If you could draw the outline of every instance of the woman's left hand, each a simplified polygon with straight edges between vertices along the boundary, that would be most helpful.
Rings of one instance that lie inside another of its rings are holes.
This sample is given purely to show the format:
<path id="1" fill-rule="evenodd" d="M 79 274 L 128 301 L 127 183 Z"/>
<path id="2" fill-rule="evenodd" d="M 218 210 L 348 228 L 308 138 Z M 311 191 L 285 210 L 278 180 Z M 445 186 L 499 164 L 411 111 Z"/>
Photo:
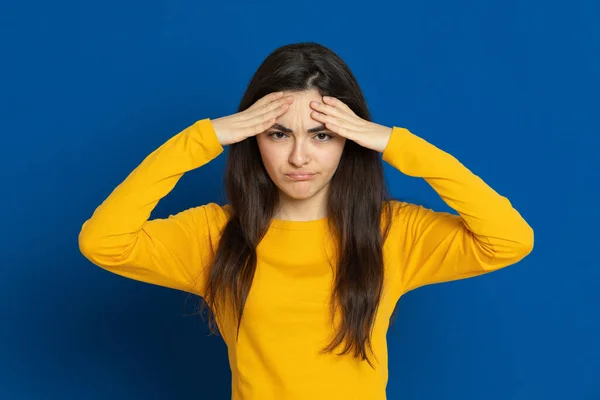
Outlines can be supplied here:
<path id="1" fill-rule="evenodd" d="M 373 122 L 365 120 L 359 117 L 344 103 L 339 99 L 328 96 L 323 96 L 323 103 L 317 102 L 311 102 L 310 105 L 314 110 L 311 114 L 312 118 L 326 125 L 326 127 L 334 133 L 353 141 L 362 146 L 382 153 L 385 149 L 392 132 L 392 128 L 377 124 Z"/>

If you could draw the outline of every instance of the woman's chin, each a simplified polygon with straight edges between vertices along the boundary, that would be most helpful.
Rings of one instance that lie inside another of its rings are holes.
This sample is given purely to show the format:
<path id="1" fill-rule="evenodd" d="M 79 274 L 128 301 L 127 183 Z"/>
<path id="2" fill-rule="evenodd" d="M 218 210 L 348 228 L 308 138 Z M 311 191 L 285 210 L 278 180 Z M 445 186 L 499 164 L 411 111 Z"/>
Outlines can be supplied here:
<path id="1" fill-rule="evenodd" d="M 287 192 L 285 193 L 288 198 L 294 200 L 305 200 L 311 198 L 313 195 L 313 193 L 293 193 Z"/>
<path id="2" fill-rule="evenodd" d="M 300 187 L 298 186 L 294 188 L 286 188 L 282 191 L 285 195 L 287 197 L 294 200 L 303 200 L 311 198 L 317 192 L 311 186 L 307 185 L 304 187 Z"/>

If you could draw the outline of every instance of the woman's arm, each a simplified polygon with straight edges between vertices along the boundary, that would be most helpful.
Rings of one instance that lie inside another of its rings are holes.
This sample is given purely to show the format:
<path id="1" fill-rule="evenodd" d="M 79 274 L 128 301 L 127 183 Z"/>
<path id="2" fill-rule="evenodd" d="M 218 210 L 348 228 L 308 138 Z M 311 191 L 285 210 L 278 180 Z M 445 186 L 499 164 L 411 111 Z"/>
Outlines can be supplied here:
<path id="1" fill-rule="evenodd" d="M 109 271 L 131 279 L 203 295 L 203 290 L 198 280 L 199 274 L 209 261 L 212 237 L 218 234 L 217 226 L 222 215 L 221 207 L 213 203 L 189 209 L 163 219 L 148 220 L 152 211 L 161 199 L 171 191 L 184 173 L 207 163 L 224 151 L 208 118 L 196 122 L 170 139 L 146 157 L 143 161 L 95 210 L 91 218 L 83 223 L 78 239 L 80 250 L 91 262 Z"/>
<path id="2" fill-rule="evenodd" d="M 455 158 L 404 128 L 394 127 L 383 154 L 384 160 L 406 175 L 423 178 L 458 215 L 442 212 L 435 212 L 424 207 L 402 202 L 394 202 L 394 227 L 391 233 L 390 241 L 394 251 L 399 253 L 402 287 L 401 294 L 428 284 L 466 278 L 493 271 L 518 262 L 532 251 L 534 240 L 533 230 L 506 198 L 498 194 L 481 179 L 465 167 Z"/>

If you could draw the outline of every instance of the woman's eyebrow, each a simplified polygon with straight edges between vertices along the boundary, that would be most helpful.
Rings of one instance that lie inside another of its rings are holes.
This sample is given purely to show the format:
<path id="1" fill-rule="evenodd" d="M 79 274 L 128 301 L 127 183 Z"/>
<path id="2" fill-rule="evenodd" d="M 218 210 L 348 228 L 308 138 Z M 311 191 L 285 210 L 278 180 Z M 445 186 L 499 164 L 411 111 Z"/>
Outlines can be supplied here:
<path id="1" fill-rule="evenodd" d="M 307 131 L 308 133 L 312 133 L 324 131 L 329 131 L 329 129 L 323 124 L 313 128 L 312 128 Z M 275 123 L 271 128 L 277 129 L 287 133 L 293 133 L 293 131 L 292 130 L 281 125 L 282 124 Z"/>

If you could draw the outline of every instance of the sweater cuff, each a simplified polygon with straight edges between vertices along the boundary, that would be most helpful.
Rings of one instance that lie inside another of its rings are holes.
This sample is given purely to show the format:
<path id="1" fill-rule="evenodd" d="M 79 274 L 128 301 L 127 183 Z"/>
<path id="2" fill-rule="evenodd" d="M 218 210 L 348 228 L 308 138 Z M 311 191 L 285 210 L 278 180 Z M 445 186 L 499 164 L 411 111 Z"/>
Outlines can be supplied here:
<path id="1" fill-rule="evenodd" d="M 387 144 L 382 154 L 382 159 L 391 165 L 400 170 L 402 159 L 401 154 L 406 143 L 411 133 L 408 129 L 400 127 L 394 126 L 391 134 Z"/>
<path id="2" fill-rule="evenodd" d="M 225 150 L 220 143 L 211 121 L 210 118 L 205 118 L 194 123 L 193 127 L 194 129 L 194 133 L 200 137 L 200 141 L 205 150 L 206 154 L 215 157 Z"/>

